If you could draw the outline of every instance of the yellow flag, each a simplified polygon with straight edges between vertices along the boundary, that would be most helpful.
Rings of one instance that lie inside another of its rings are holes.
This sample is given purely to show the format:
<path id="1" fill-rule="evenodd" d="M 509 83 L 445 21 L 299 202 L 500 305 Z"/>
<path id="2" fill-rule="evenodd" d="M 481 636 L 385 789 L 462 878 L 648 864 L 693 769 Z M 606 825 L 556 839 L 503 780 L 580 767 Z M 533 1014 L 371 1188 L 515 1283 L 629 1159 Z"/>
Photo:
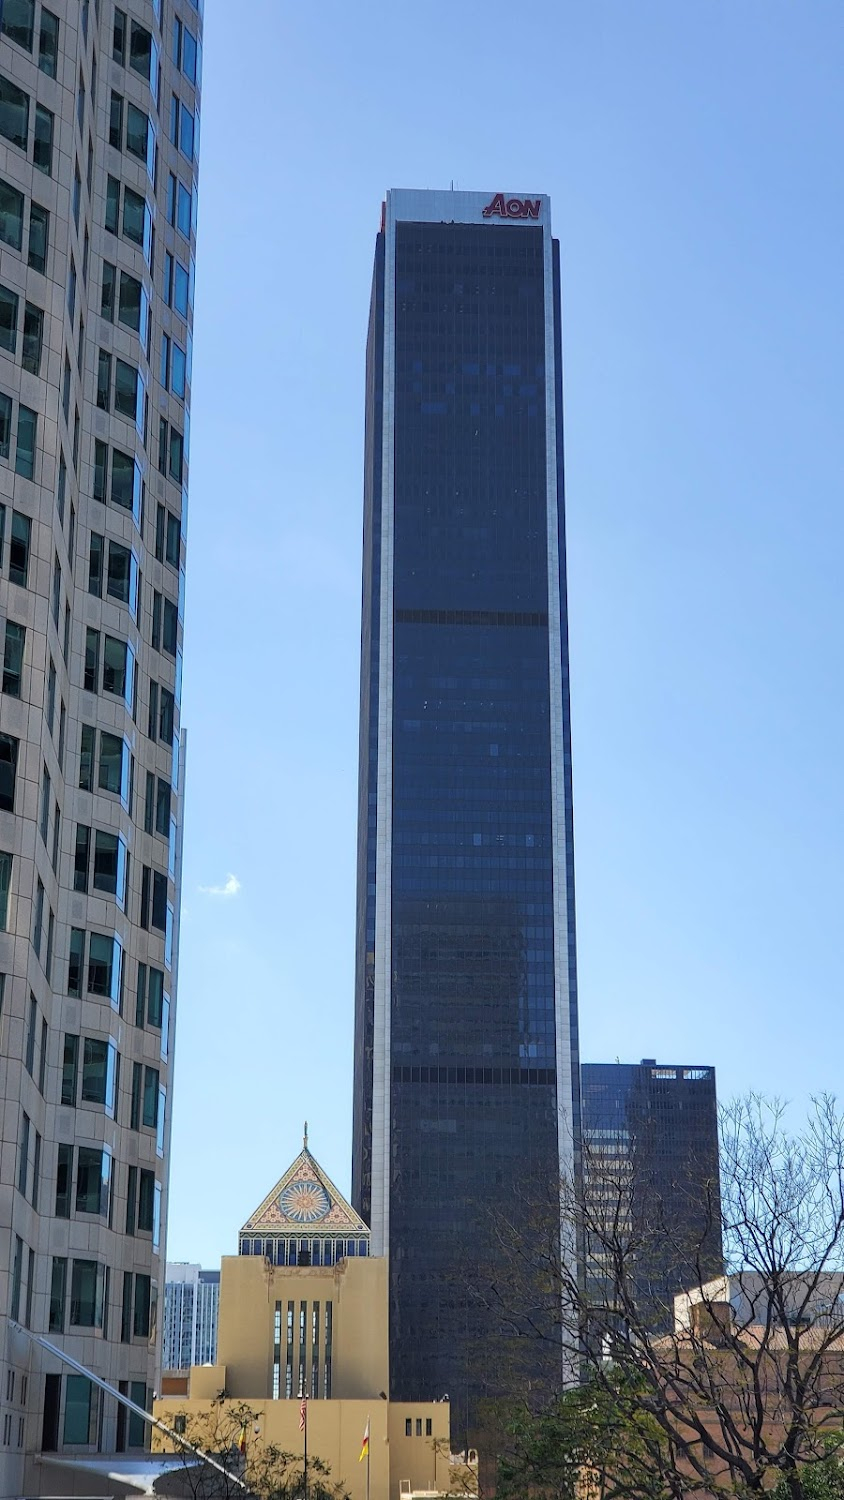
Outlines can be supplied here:
<path id="1" fill-rule="evenodd" d="M 362 1446 L 359 1458 L 359 1462 L 369 1455 L 370 1429 L 370 1422 L 368 1418 L 362 1442 Z"/>

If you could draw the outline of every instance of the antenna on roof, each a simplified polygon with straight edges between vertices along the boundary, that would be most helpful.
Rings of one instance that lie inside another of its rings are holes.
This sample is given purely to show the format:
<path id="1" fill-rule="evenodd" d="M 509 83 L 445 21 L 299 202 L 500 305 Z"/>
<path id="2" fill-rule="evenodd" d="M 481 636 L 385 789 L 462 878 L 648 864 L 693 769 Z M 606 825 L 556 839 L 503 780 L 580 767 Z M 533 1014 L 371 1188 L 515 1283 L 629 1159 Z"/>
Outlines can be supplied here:
<path id="1" fill-rule="evenodd" d="M 306 1120 L 304 1123 L 303 1150 L 308 1150 L 308 1125 Z"/>

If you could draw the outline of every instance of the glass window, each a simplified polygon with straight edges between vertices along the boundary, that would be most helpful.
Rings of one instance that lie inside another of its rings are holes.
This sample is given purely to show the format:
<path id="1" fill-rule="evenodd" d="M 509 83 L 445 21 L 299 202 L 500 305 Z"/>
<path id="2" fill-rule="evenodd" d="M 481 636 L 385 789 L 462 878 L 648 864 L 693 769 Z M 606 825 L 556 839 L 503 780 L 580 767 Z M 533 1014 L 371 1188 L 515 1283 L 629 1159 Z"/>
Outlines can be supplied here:
<path id="1" fill-rule="evenodd" d="M 174 717 L 175 701 L 173 693 L 161 685 L 160 693 L 159 739 L 167 743 L 172 742 L 174 735 Z"/>
<path id="2" fill-rule="evenodd" d="M 114 401 L 115 411 L 135 421 L 137 420 L 139 397 L 139 375 L 136 367 L 118 358 L 116 362 L 116 371 Z"/>
<path id="3" fill-rule="evenodd" d="M 167 913 L 167 877 L 159 872 L 153 872 L 152 881 L 152 897 L 151 926 L 162 931 L 166 931 Z"/>
<path id="4" fill-rule="evenodd" d="M 146 784 L 144 814 L 144 831 L 150 834 L 153 832 L 154 820 L 155 778 L 153 771 L 146 771 Z"/>
<path id="5" fill-rule="evenodd" d="M 65 1378 L 65 1407 L 63 1441 L 68 1444 L 88 1444 L 96 1440 L 96 1430 L 97 1412 L 96 1389 L 86 1377 L 68 1374 Z M 73 1289 L 71 1295 L 71 1323 L 74 1323 L 73 1310 Z M 74 1279 L 76 1276 L 76 1267 L 87 1263 L 74 1262 Z M 92 1262 L 87 1264 L 96 1265 Z"/>
<path id="6" fill-rule="evenodd" d="M 29 96 L 8 79 L 0 75 L 0 134 L 23 151 L 27 150 L 29 113 Z"/>
<path id="7" fill-rule="evenodd" d="M 94 1260 L 74 1260 L 72 1269 L 70 1326 L 93 1327 L 101 1328 L 103 1320 L 103 1268 Z M 73 1378 L 92 1390 L 91 1383 L 82 1377 L 67 1376 L 68 1386 Z M 88 1442 L 88 1437 L 67 1438 L 67 1410 L 65 1441 Z"/>
<path id="8" fill-rule="evenodd" d="M 189 278 L 187 269 L 176 260 L 174 278 L 174 303 L 175 309 L 183 318 L 187 319 L 188 313 L 189 291 Z"/>
<path id="9" fill-rule="evenodd" d="M 103 662 L 103 691 L 123 698 L 131 707 L 134 658 L 126 643 L 106 634 L 104 643 Z"/>
<path id="10" fill-rule="evenodd" d="M 110 175 L 107 178 L 106 206 L 104 222 L 106 230 L 117 235 L 119 220 L 119 208 L 120 186 L 119 180 Z"/>
<path id="11" fill-rule="evenodd" d="M 108 458 L 108 449 L 105 443 L 97 439 L 94 445 L 94 458 L 92 482 L 93 498 L 102 502 L 105 501 Z"/>
<path id="12" fill-rule="evenodd" d="M 178 188 L 176 215 L 176 226 L 185 237 L 189 238 L 191 230 L 191 195 L 189 190 L 179 181 Z"/>
<path id="13" fill-rule="evenodd" d="M 32 479 L 34 475 L 37 420 L 37 413 L 21 404 L 18 411 L 17 441 L 15 465 L 16 474 Z"/>
<path id="14" fill-rule="evenodd" d="M 74 890 L 84 892 L 88 890 L 88 877 L 90 850 L 90 826 L 77 824 L 74 860 Z"/>
<path id="15" fill-rule="evenodd" d="M 13 857 L 10 852 L 0 850 L 0 931 L 5 931 L 7 927 L 9 894 L 11 882 L 12 861 Z"/>
<path id="16" fill-rule="evenodd" d="M 114 322 L 115 306 L 116 280 L 117 276 L 116 266 L 104 260 L 102 278 L 101 315 L 110 322 Z"/>
<path id="17" fill-rule="evenodd" d="M 67 1276 L 67 1259 L 63 1257 L 54 1257 L 52 1262 L 49 1316 L 49 1330 L 64 1332 Z M 69 1217 L 69 1197 L 67 1209 L 61 1214 L 59 1208 L 59 1194 L 57 1190 L 56 1216 L 61 1217 Z M 59 1146 L 59 1151 L 70 1149 Z"/>
<path id="18" fill-rule="evenodd" d="M 124 101 L 122 96 L 112 90 L 110 97 L 109 124 L 109 144 L 118 151 L 122 150 L 123 138 L 123 115 Z M 127 150 L 131 149 L 127 138 Z"/>
<path id="19" fill-rule="evenodd" d="M 131 549 L 115 542 L 109 542 L 107 591 L 107 595 L 129 605 L 134 593 L 133 584 L 137 566 Z"/>
<path id="20" fill-rule="evenodd" d="M 192 111 L 186 107 L 184 103 L 179 102 L 179 147 L 182 152 L 189 160 L 193 160 L 194 152 L 194 117 Z"/>
<path id="21" fill-rule="evenodd" d="M 24 195 L 8 183 L 0 181 L 0 240 L 19 251 L 22 247 L 23 227 Z"/>
<path id="22" fill-rule="evenodd" d="M 152 1233 L 153 1227 L 155 1188 L 155 1172 L 141 1168 L 139 1175 L 139 1182 L 137 1227 L 140 1232 Z"/>
<path id="23" fill-rule="evenodd" d="M 112 356 L 107 351 L 100 349 L 98 354 L 96 403 L 98 408 L 108 411 L 110 407 L 111 377 Z"/>
<path id="24" fill-rule="evenodd" d="M 29 52 L 33 50 L 34 18 L 34 0 L 4 0 L 0 15 L 0 29 L 6 37 Z"/>
<path id="25" fill-rule="evenodd" d="M 164 597 L 163 607 L 162 650 L 175 658 L 177 645 L 178 612 L 176 604 Z"/>
<path id="26" fill-rule="evenodd" d="M 77 1156 L 76 1193 L 75 1209 L 78 1213 L 105 1214 L 108 1210 L 108 1188 L 110 1176 L 110 1166 L 109 1153 L 100 1148 L 79 1146 Z"/>
<path id="27" fill-rule="evenodd" d="M 135 1277 L 135 1285 L 133 1327 L 133 1336 L 148 1338 L 150 1331 L 151 1287 L 151 1278 L 147 1275 L 137 1273 Z"/>
<path id="28" fill-rule="evenodd" d="M 113 504 L 132 510 L 134 506 L 135 472 L 135 461 L 133 456 L 115 448 L 112 452 L 112 465 L 110 498 Z"/>
<path id="29" fill-rule="evenodd" d="M 196 39 L 186 26 L 182 26 L 181 69 L 191 82 L 195 84 L 197 77 L 197 44 Z"/>
<path id="30" fill-rule="evenodd" d="M 178 483 L 182 483 L 183 473 L 184 443 L 182 434 L 171 425 L 169 435 L 168 472 L 171 479 Z"/>
<path id="31" fill-rule="evenodd" d="M 81 1094 L 82 1100 L 107 1105 L 109 1093 L 109 1076 L 111 1071 L 113 1085 L 113 1048 L 107 1041 L 85 1037 L 83 1044 L 82 1085 Z"/>
<path id="32" fill-rule="evenodd" d="M 88 992 L 109 998 L 115 1007 L 119 1004 L 121 981 L 122 949 L 117 937 L 91 933 L 89 943 Z"/>
<path id="33" fill-rule="evenodd" d="M 43 274 L 46 270 L 49 228 L 49 211 L 32 201 L 30 208 L 28 257 L 29 266 Z"/>
<path id="34" fill-rule="evenodd" d="M 12 416 L 12 399 L 7 395 L 0 393 L 0 457 L 8 459 L 10 455 Z"/>
<path id="35" fill-rule="evenodd" d="M 23 660 L 26 631 L 24 625 L 7 619 L 5 631 L 2 683 L 2 692 L 12 697 L 20 697 L 21 693 Z"/>
<path id="36" fill-rule="evenodd" d="M 0 731 L 0 810 L 14 812 L 14 807 L 19 741 L 7 733 Z"/>
<path id="37" fill-rule="evenodd" d="M 44 316 L 43 310 L 26 301 L 24 313 L 22 351 L 22 367 L 29 372 L 37 375 L 40 370 L 42 353 Z"/>
<path id="38" fill-rule="evenodd" d="M 86 632 L 86 643 L 84 663 L 84 674 L 83 683 L 85 691 L 95 693 L 99 690 L 100 632 L 88 626 Z"/>
<path id="39" fill-rule="evenodd" d="M 124 187 L 123 222 L 123 235 L 146 250 L 148 245 L 149 231 L 149 215 L 145 198 L 128 187 Z"/>
<path id="40" fill-rule="evenodd" d="M 155 808 L 155 831 L 163 837 L 169 837 L 170 825 L 171 791 L 169 783 L 161 778 L 158 778 Z"/>
<path id="41" fill-rule="evenodd" d="M 31 538 L 31 519 L 18 512 L 13 510 L 9 551 L 9 580 L 23 587 L 27 585 Z"/>
<path id="42" fill-rule="evenodd" d="M 179 568 L 181 531 L 179 517 L 168 511 L 167 516 L 165 557 L 168 563 L 175 568 Z"/>
<path id="43" fill-rule="evenodd" d="M 151 152 L 151 141 L 152 133 L 150 121 L 148 115 L 129 102 L 127 109 L 126 136 L 126 150 L 148 166 Z"/>
<path id="44" fill-rule="evenodd" d="M 88 791 L 93 790 L 93 768 L 94 750 L 96 730 L 93 726 L 84 724 L 81 728 L 80 747 L 80 762 L 79 785 L 80 789 Z"/>
<path id="45" fill-rule="evenodd" d="M 125 67 L 126 52 L 127 17 L 123 10 L 115 8 L 114 14 L 112 54 L 114 61 Z"/>
<path id="46" fill-rule="evenodd" d="M 67 991 L 69 995 L 81 997 L 84 960 L 85 931 L 81 929 L 71 927 L 68 972 Z"/>
<path id="47" fill-rule="evenodd" d="M 9 288 L 0 285 L 0 347 L 13 354 L 16 352 L 19 296 Z"/>
<path id="48" fill-rule="evenodd" d="M 152 80 L 153 43 L 151 34 L 136 22 L 131 21 L 129 63 L 130 67 L 148 81 Z"/>
<path id="49" fill-rule="evenodd" d="M 55 78 L 57 73 L 58 42 L 59 32 L 59 21 L 57 16 L 42 5 L 41 14 L 39 44 L 39 56 L 38 65 L 40 70 L 50 77 Z"/>
<path id="50" fill-rule="evenodd" d="M 117 834 L 97 829 L 95 833 L 94 865 L 93 888 L 108 894 L 116 895 L 118 891 L 119 858 L 120 839 Z"/>
<path id="51" fill-rule="evenodd" d="M 124 780 L 124 762 L 128 759 L 125 743 L 121 737 L 106 731 L 100 731 L 100 752 L 98 772 L 98 788 L 122 796 Z"/>
<path id="52" fill-rule="evenodd" d="M 53 114 L 42 105 L 36 103 L 35 116 L 35 129 L 33 149 L 33 162 L 36 167 L 48 175 L 52 173 L 52 162 L 54 119 Z"/>
<path id="53" fill-rule="evenodd" d="M 156 1133 L 156 1153 L 159 1158 L 163 1158 L 164 1150 L 165 1119 L 166 1113 L 166 1089 L 162 1086 L 159 1087 L 158 1114 Z"/>
<path id="54" fill-rule="evenodd" d="M 164 976 L 163 971 L 150 967 L 148 974 L 147 1003 L 147 1019 L 150 1026 L 161 1029 L 163 1014 L 164 988 Z"/>
<path id="55" fill-rule="evenodd" d="M 175 395 L 184 401 L 186 390 L 186 359 L 185 352 L 179 345 L 174 342 L 172 348 L 171 372 L 172 390 Z"/>
<path id="56" fill-rule="evenodd" d="M 62 1070 L 61 1103 L 74 1106 L 76 1101 L 78 1070 L 79 1036 L 66 1034 L 64 1038 Z"/>
<path id="57" fill-rule="evenodd" d="M 159 1070 L 147 1066 L 144 1070 L 144 1078 L 142 1120 L 144 1126 L 155 1129 L 157 1124 L 158 1112 Z"/>
<path id="58" fill-rule="evenodd" d="M 142 310 L 144 301 L 143 290 L 141 282 L 124 271 L 120 275 L 120 287 L 118 313 L 118 321 L 136 332 L 141 332 L 142 318 Z"/>

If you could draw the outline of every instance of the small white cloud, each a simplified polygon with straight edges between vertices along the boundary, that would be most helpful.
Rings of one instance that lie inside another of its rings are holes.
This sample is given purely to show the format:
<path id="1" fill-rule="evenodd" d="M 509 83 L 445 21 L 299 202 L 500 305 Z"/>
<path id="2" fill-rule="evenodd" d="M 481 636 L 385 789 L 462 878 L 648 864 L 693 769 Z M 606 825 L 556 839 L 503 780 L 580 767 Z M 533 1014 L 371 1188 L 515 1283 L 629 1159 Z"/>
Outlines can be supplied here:
<path id="1" fill-rule="evenodd" d="M 214 897 L 231 898 L 237 896 L 241 889 L 241 883 L 234 874 L 229 873 L 224 885 L 208 886 L 198 886 L 199 893 Z"/>

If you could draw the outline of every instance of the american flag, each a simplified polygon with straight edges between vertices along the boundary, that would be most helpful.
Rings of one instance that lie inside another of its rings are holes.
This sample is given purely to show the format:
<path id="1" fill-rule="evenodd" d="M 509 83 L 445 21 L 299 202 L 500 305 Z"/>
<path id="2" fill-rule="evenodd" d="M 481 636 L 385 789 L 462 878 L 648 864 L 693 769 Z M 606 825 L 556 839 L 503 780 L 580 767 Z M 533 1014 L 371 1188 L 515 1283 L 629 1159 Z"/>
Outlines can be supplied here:
<path id="1" fill-rule="evenodd" d="M 303 1394 L 301 1402 L 300 1410 L 299 1431 L 305 1431 L 307 1422 L 307 1396 Z"/>

